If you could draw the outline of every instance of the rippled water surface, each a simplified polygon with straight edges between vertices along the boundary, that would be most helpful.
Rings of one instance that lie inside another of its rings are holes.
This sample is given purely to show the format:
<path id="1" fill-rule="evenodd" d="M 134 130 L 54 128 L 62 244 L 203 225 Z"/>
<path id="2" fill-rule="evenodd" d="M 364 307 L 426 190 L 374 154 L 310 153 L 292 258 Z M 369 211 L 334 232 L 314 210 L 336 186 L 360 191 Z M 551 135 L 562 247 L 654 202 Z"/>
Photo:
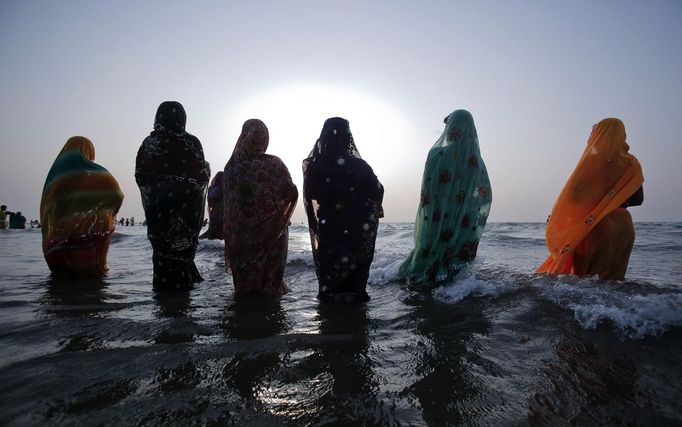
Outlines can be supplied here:
<path id="1" fill-rule="evenodd" d="M 372 300 L 365 305 L 327 306 L 316 301 L 317 287 L 306 227 L 292 226 L 286 281 L 292 291 L 277 302 L 234 298 L 232 280 L 224 271 L 221 241 L 201 241 L 196 263 L 206 280 L 187 295 L 154 296 L 151 290 L 151 252 L 143 227 L 119 227 L 110 251 L 110 274 L 105 280 L 76 282 L 52 279 L 42 258 L 39 231 L 3 231 L 0 238 L 0 425 L 86 424 L 319 425 L 329 424 L 378 425 L 622 424 L 667 425 L 682 423 L 682 224 L 636 224 L 637 237 L 626 282 L 605 282 L 592 278 L 548 277 L 531 273 L 546 255 L 543 224 L 498 223 L 487 226 L 476 262 L 451 283 L 430 292 L 409 289 L 395 277 L 399 263 L 412 247 L 412 224 L 382 224 L 368 290 Z"/>

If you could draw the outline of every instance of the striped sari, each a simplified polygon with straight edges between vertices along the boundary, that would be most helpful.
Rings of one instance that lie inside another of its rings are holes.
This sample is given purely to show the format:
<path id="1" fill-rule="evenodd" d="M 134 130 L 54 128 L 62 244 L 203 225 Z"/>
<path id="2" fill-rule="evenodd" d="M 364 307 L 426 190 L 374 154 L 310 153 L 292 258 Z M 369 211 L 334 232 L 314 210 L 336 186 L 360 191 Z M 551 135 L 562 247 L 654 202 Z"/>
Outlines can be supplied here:
<path id="1" fill-rule="evenodd" d="M 123 195 L 115 178 L 104 168 L 94 162 L 95 152 L 93 144 L 86 137 L 74 136 L 68 140 L 52 165 L 45 182 L 42 194 L 40 209 L 43 253 L 50 269 L 54 274 L 78 276 L 101 277 L 108 271 L 107 256 L 111 236 L 115 227 L 115 217 L 122 203 Z"/>

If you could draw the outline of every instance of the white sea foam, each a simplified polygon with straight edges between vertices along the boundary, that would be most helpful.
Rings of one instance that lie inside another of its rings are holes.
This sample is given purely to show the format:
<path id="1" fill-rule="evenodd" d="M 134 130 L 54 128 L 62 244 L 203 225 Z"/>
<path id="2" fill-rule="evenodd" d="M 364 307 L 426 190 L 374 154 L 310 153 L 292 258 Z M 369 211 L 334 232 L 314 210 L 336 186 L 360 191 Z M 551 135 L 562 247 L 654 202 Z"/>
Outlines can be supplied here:
<path id="1" fill-rule="evenodd" d="M 577 322 L 585 329 L 594 329 L 602 322 L 609 321 L 620 330 L 625 337 L 637 339 L 650 335 L 658 335 L 674 327 L 682 327 L 682 293 L 676 290 L 649 292 L 644 289 L 633 289 L 619 283 L 599 281 L 598 279 L 580 279 L 572 277 L 561 277 L 558 283 L 548 283 L 548 281 L 538 281 L 537 285 L 543 297 L 573 312 Z"/>
<path id="2" fill-rule="evenodd" d="M 495 296 L 499 295 L 501 289 L 489 281 L 477 278 L 475 274 L 467 268 L 459 273 L 458 278 L 451 283 L 438 287 L 434 293 L 434 297 L 443 301 L 451 303 L 457 303 L 470 296 Z"/>
<path id="3" fill-rule="evenodd" d="M 380 285 L 388 283 L 399 278 L 399 269 L 403 259 L 393 260 L 387 258 L 384 260 L 379 260 L 379 262 L 375 261 L 372 265 L 369 275 L 368 283 L 372 285 Z"/>
<path id="4" fill-rule="evenodd" d="M 504 293 L 512 291 L 518 288 L 518 279 L 514 273 L 497 269 L 493 269 L 485 265 L 485 258 L 479 257 L 474 263 L 463 268 L 452 281 L 437 288 L 434 292 L 434 297 L 446 302 L 453 303 L 457 303 L 470 296 L 489 296 L 496 297 Z"/>

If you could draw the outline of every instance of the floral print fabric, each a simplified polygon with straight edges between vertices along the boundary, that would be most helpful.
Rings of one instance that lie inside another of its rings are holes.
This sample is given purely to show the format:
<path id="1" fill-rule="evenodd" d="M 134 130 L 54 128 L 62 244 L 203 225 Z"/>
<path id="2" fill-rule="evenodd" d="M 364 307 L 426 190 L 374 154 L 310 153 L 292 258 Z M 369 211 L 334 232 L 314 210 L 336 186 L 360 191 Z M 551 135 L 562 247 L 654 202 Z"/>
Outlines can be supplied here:
<path id="1" fill-rule="evenodd" d="M 303 161 L 304 187 L 304 199 L 319 287 L 318 297 L 323 301 L 338 302 L 368 301 L 369 297 L 366 291 L 369 269 L 373 258 L 379 218 L 383 216 L 382 203 L 384 189 L 371 168 L 360 156 L 354 142 L 347 119 L 331 118 L 326 121 L 320 136 L 308 158 Z"/>
<path id="2" fill-rule="evenodd" d="M 465 110 L 456 110 L 445 119 L 446 125 L 445 129 L 428 154 L 422 180 L 420 203 L 417 211 L 414 234 L 415 246 L 400 268 L 400 274 L 411 283 L 432 285 L 436 283 L 452 279 L 461 268 L 475 259 L 480 239 L 485 227 L 492 203 L 492 192 L 486 168 L 480 153 L 476 129 L 471 114 Z"/>
<path id="3" fill-rule="evenodd" d="M 159 108 L 155 120 L 154 130 L 143 142 L 137 154 L 135 175 L 140 191 L 148 228 L 147 233 L 153 249 L 154 276 L 153 281 L 154 289 L 159 291 L 192 289 L 194 283 L 202 280 L 194 262 L 199 232 L 203 223 L 206 193 L 206 189 L 210 175 L 209 165 L 204 159 L 203 150 L 199 140 L 185 131 L 185 110 L 178 102 L 163 102 Z"/>
<path id="4" fill-rule="evenodd" d="M 284 294 L 287 290 L 283 277 L 286 264 L 288 245 L 288 226 L 298 198 L 298 192 L 284 163 L 276 156 L 265 154 L 269 143 L 268 129 L 261 120 L 252 119 L 245 122 L 233 153 L 224 170 L 224 228 L 226 269 L 231 271 L 236 292 L 241 294 L 248 293 L 272 296 Z"/>

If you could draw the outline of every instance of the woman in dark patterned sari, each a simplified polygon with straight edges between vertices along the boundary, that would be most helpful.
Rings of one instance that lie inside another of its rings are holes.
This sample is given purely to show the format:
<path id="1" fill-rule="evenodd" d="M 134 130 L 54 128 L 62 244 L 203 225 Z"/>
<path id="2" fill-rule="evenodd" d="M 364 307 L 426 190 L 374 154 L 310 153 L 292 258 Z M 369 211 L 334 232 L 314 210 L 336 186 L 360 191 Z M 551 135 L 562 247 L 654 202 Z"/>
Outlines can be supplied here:
<path id="1" fill-rule="evenodd" d="M 198 139 L 185 131 L 186 115 L 181 103 L 168 101 L 162 103 L 157 110 L 153 131 L 143 142 L 137 154 L 135 177 L 140 190 L 148 228 L 148 238 L 152 244 L 153 252 L 154 277 L 153 282 L 155 290 L 187 290 L 193 288 L 193 283 L 203 281 L 196 267 L 194 259 L 204 215 L 206 189 L 210 175 L 209 165 L 204 159 L 202 147 Z"/>
<path id="2" fill-rule="evenodd" d="M 255 119 L 246 120 L 231 157 L 224 169 L 224 229 L 226 269 L 231 269 L 235 289 L 238 294 L 248 294 L 264 296 L 278 296 L 288 291 L 283 278 L 288 248 L 288 226 L 298 198 L 298 192 L 284 163 L 276 156 L 265 154 L 269 141 L 268 129 L 262 121 Z"/>
<path id="3" fill-rule="evenodd" d="M 382 202 L 384 189 L 371 168 L 360 156 L 355 145 L 347 120 L 337 117 L 326 120 L 319 138 L 309 156 L 303 162 L 304 186 L 304 200 L 311 238 L 311 242 L 319 285 L 318 299 L 328 302 L 356 302 L 369 300 L 366 288 L 370 267 L 373 257 L 379 218 L 383 217 Z"/>

